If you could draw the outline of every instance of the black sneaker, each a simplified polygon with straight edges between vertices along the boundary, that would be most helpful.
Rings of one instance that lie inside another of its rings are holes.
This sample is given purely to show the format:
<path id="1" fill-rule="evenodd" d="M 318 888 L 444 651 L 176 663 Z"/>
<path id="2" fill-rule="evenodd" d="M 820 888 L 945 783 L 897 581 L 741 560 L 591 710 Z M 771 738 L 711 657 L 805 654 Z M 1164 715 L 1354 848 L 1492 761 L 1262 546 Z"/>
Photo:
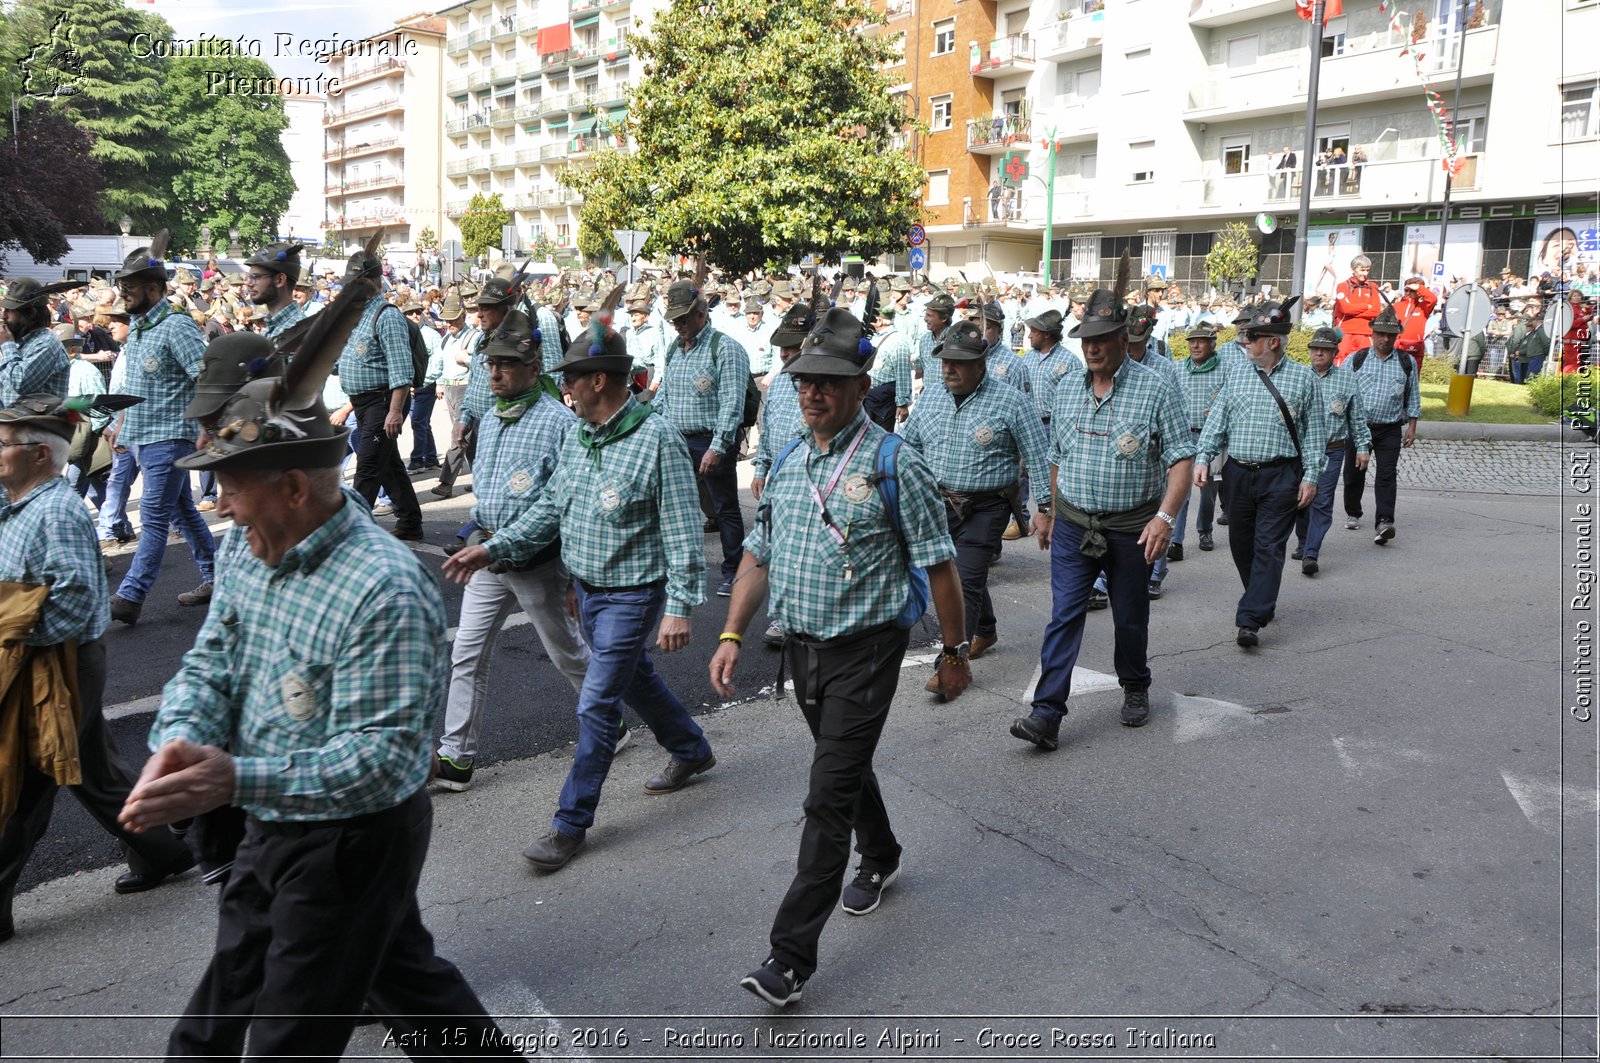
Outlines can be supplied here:
<path id="1" fill-rule="evenodd" d="M 1059 720 L 1049 720 L 1033 715 L 1015 719 L 1010 728 L 1010 734 L 1015 737 L 1034 744 L 1044 751 L 1055 751 L 1058 747 Z"/>
<path id="2" fill-rule="evenodd" d="M 775 1007 L 785 1007 L 800 1000 L 806 978 L 797 975 L 775 958 L 769 958 L 759 967 L 740 981 L 739 985 Z"/>
<path id="3" fill-rule="evenodd" d="M 1218 516 L 1215 523 L 1219 526 L 1226 526 L 1230 523 L 1227 514 L 1223 513 Z"/>
<path id="4" fill-rule="evenodd" d="M 1199 536 L 1199 549 L 1204 552 L 1211 552 L 1214 548 L 1214 539 L 1212 533 L 1201 533 Z"/>
<path id="5" fill-rule="evenodd" d="M 110 601 L 110 616 L 112 620 L 131 626 L 136 625 L 139 619 L 142 609 L 142 603 L 130 601 L 114 594 Z"/>
<path id="6" fill-rule="evenodd" d="M 1396 533 L 1394 524 L 1391 522 L 1379 522 L 1376 526 L 1376 533 L 1374 537 L 1374 543 L 1381 546 L 1386 545 L 1395 538 Z"/>
<path id="7" fill-rule="evenodd" d="M 1302 562 L 1302 574 L 1309 577 L 1313 577 L 1319 572 L 1319 565 L 1317 559 L 1307 559 Z"/>
<path id="8" fill-rule="evenodd" d="M 1303 559 L 1303 547 L 1297 546 L 1292 552 L 1290 556 L 1292 560 L 1298 561 Z"/>
<path id="9" fill-rule="evenodd" d="M 438 755 L 436 759 L 436 767 L 433 783 L 441 789 L 452 792 L 464 792 L 470 789 L 474 767 L 470 764 L 463 765 L 449 757 Z"/>
<path id="10" fill-rule="evenodd" d="M 844 888 L 841 899 L 842 911 L 853 916 L 860 916 L 871 913 L 880 905 L 883 892 L 897 880 L 901 869 L 898 865 L 886 874 L 860 867 L 856 878 Z"/>
<path id="11" fill-rule="evenodd" d="M 1137 687 L 1130 687 L 1125 689 L 1125 696 L 1121 711 L 1121 724 L 1130 727 L 1143 727 L 1147 721 L 1149 713 L 1149 701 L 1147 688 Z"/>
<path id="12" fill-rule="evenodd" d="M 234 860 L 230 860 L 219 864 L 208 862 L 201 862 L 201 882 L 207 885 L 225 885 L 234 865 Z"/>
<path id="13" fill-rule="evenodd" d="M 1184 558 L 1183 544 L 1179 543 L 1171 543 L 1166 554 L 1166 558 L 1169 563 L 1181 562 Z"/>
<path id="14" fill-rule="evenodd" d="M 1092 591 L 1087 604 L 1087 609 L 1091 611 L 1105 609 L 1109 603 L 1109 598 L 1107 593 L 1098 591 Z"/>
<path id="15" fill-rule="evenodd" d="M 1236 642 L 1240 647 L 1251 648 L 1259 645 L 1259 631 L 1255 628 L 1240 626 L 1237 631 Z"/>
<path id="16" fill-rule="evenodd" d="M 1147 593 L 1150 600 L 1159 600 L 1163 594 L 1161 581 L 1155 580 L 1151 580 L 1148 585 Z"/>

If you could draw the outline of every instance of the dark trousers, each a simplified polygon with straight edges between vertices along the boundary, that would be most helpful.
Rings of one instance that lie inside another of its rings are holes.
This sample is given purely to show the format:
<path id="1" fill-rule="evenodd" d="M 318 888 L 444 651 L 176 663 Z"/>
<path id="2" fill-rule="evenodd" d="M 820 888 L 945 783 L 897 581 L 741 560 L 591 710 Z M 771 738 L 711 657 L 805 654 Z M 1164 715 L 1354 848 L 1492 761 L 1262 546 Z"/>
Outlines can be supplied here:
<path id="1" fill-rule="evenodd" d="M 1326 452 L 1324 471 L 1318 481 L 1317 492 L 1311 504 L 1297 511 L 1294 526 L 1297 541 L 1302 548 L 1305 560 L 1317 560 L 1326 534 L 1331 527 L 1333 516 L 1334 495 L 1338 484 L 1346 443 L 1337 445 Z"/>
<path id="2" fill-rule="evenodd" d="M 81 704 L 78 737 L 82 783 L 67 788 L 87 812 L 120 842 L 131 870 L 146 874 L 171 868 L 188 856 L 182 842 L 164 827 L 137 835 L 124 830 L 116 820 L 138 774 L 133 762 L 115 746 L 102 716 L 102 700 L 106 670 L 105 643 L 97 640 L 79 646 L 77 676 Z M 0 837 L 0 923 L 10 922 L 14 892 L 29 856 L 49 826 L 58 787 L 52 778 L 29 767 L 25 772 L 16 809 Z"/>
<path id="3" fill-rule="evenodd" d="M 437 397 L 437 385 L 428 385 L 415 391 L 413 395 L 410 416 L 413 442 L 410 463 L 414 465 L 429 465 L 440 462 L 431 420 Z"/>
<path id="4" fill-rule="evenodd" d="M 1369 424 L 1372 440 L 1372 460 L 1376 467 L 1374 488 L 1375 498 L 1375 522 L 1393 523 L 1395 518 L 1397 487 L 1397 469 L 1405 422 L 1386 425 Z M 1344 509 L 1348 517 L 1359 518 L 1363 515 L 1363 499 L 1365 484 L 1365 472 L 1357 468 L 1355 443 L 1353 439 L 1346 444 L 1344 456 Z"/>
<path id="5" fill-rule="evenodd" d="M 994 636 L 997 622 L 987 585 L 990 568 L 1002 545 L 1002 536 L 1011 518 L 1011 507 L 1004 498 L 989 496 L 974 503 L 964 519 L 959 519 L 954 509 L 947 504 L 946 510 L 950 533 L 956 549 L 956 565 L 960 578 L 965 608 L 965 630 L 969 637 L 976 635 Z"/>
<path id="6" fill-rule="evenodd" d="M 786 643 L 787 669 L 794 682 L 796 697 L 815 742 L 796 875 L 780 906 L 769 937 L 773 957 L 807 978 L 816 970 L 818 941 L 830 913 L 839 900 L 848 865 L 851 833 L 855 833 L 862 869 L 886 873 L 898 867 L 902 849 L 894 836 L 871 762 L 892 702 L 910 633 L 891 624 L 877 630 L 821 643 L 794 636 Z"/>
<path id="7" fill-rule="evenodd" d="M 433 808 L 423 790 L 390 810 L 336 823 L 265 823 L 252 818 L 221 901 L 215 954 L 168 1042 L 168 1057 L 240 1058 L 248 1030 L 252 1058 L 286 1057 L 334 1061 L 341 1059 L 364 1001 L 396 1035 L 426 1046 L 408 1053 L 414 1058 L 517 1057 L 458 970 L 435 954 L 432 938 L 421 919 L 415 892 L 428 847 Z"/>
<path id="8" fill-rule="evenodd" d="M 723 554 L 721 580 L 733 580 L 743 556 L 744 525 L 737 483 L 738 441 L 723 455 L 711 473 L 704 475 L 699 474 L 700 464 L 711 443 L 711 434 L 684 435 L 698 480 L 709 496 L 719 529 Z"/>
<path id="9" fill-rule="evenodd" d="M 1296 520 L 1300 475 L 1294 462 L 1253 470 L 1236 461 L 1230 461 L 1224 490 L 1228 497 L 1229 549 L 1244 588 L 1236 610 L 1236 626 L 1259 629 L 1273 620 L 1286 556 L 1286 543 Z"/>
<path id="10" fill-rule="evenodd" d="M 1091 559 L 1080 552 L 1084 529 L 1062 517 L 1055 520 L 1051 543 L 1052 614 L 1041 644 L 1041 672 L 1032 706 L 1032 715 L 1057 721 L 1066 713 L 1072 672 L 1080 652 L 1088 599 L 1099 574 L 1105 572 L 1114 628 L 1114 666 L 1121 685 L 1126 688 L 1147 688 L 1152 680 L 1147 660 L 1149 613 L 1148 585 L 1152 571 L 1136 533 L 1106 531 L 1107 551 L 1101 558 Z"/>
<path id="11" fill-rule="evenodd" d="M 390 400 L 388 390 L 372 390 L 350 397 L 357 421 L 356 470 L 352 486 L 371 506 L 376 499 L 380 485 L 390 498 L 396 518 L 396 531 L 413 531 L 421 528 L 420 506 L 399 452 L 397 440 L 389 436 L 383 427 Z"/>

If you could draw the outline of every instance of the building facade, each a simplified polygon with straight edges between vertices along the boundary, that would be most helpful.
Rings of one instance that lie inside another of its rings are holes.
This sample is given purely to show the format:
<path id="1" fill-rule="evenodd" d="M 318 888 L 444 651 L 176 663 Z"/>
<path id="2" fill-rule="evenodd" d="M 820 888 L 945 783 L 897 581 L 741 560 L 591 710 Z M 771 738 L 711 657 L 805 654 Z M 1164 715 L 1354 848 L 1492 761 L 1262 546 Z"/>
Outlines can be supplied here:
<path id="1" fill-rule="evenodd" d="M 397 21 L 395 28 L 373 36 L 328 57 L 330 83 L 339 85 L 339 93 L 331 93 L 323 114 L 324 228 L 328 245 L 347 255 L 381 230 L 383 246 L 403 256 L 413 251 L 419 234 L 427 227 L 444 239 L 442 147 L 445 20 L 430 14 Z"/>
<path id="2" fill-rule="evenodd" d="M 282 145 L 290 161 L 295 190 L 286 213 L 279 221 L 278 230 L 281 237 L 317 244 L 322 241 L 326 228 L 324 221 L 326 172 L 323 162 L 326 96 L 291 91 L 294 87 L 292 83 L 285 86 L 283 100 L 288 126 L 282 134 Z"/>
<path id="3" fill-rule="evenodd" d="M 1440 133 L 1423 95 L 1426 82 L 1451 110 L 1461 154 L 1443 260 L 1447 279 L 1495 274 L 1502 266 L 1537 275 L 1550 233 L 1569 227 L 1580 243 L 1594 241 L 1596 173 L 1600 173 L 1600 1 L 1560 0 L 1511 5 L 1504 0 L 1425 0 L 1397 29 L 1375 0 L 1347 0 L 1322 37 L 1316 152 L 1308 169 L 1304 149 L 1311 24 L 1297 17 L 1293 0 L 897 0 L 885 11 L 889 24 L 872 30 L 905 40 L 902 91 L 931 131 L 910 145 L 930 174 L 925 196 L 930 268 L 961 269 L 966 275 L 1042 269 L 1047 208 L 1052 222 L 1048 267 L 1053 278 L 1106 281 L 1124 248 L 1144 272 L 1163 272 L 1188 287 L 1206 287 L 1204 258 L 1224 223 L 1250 222 L 1262 255 L 1254 283 L 1321 291 L 1347 275 L 1350 256 L 1365 251 L 1379 279 L 1434 273 L 1445 179 Z M 1290 278 L 1301 181 L 1313 182 L 1306 276 Z M 1021 184 L 1014 190 L 997 183 L 1011 159 Z M 1462 67 L 1460 106 L 1453 107 L 1457 67 Z"/>

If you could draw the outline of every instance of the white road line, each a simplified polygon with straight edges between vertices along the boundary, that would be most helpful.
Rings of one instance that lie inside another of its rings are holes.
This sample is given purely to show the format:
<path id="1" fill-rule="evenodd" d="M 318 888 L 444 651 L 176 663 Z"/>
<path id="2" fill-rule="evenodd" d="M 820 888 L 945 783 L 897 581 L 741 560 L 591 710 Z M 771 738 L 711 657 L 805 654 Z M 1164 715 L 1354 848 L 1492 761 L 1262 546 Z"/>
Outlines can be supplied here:
<path id="1" fill-rule="evenodd" d="M 106 707 L 102 710 L 105 719 L 112 720 L 143 713 L 152 713 L 159 709 L 162 699 L 159 693 Z"/>
<path id="2" fill-rule="evenodd" d="M 1339 737 L 1333 737 L 1332 741 L 1335 751 L 1347 773 L 1357 775 L 1361 774 L 1361 769 L 1346 747 L 1346 739 Z"/>
<path id="3" fill-rule="evenodd" d="M 1175 723 L 1174 742 L 1185 743 L 1213 736 L 1241 724 L 1259 723 L 1261 718 L 1254 715 L 1249 707 L 1236 703 L 1214 699 L 1174 694 Z"/>
<path id="4" fill-rule="evenodd" d="M 1513 774 L 1502 770 L 1502 778 L 1508 790 L 1524 815 L 1534 827 L 1549 834 L 1558 834 L 1561 827 L 1563 787 L 1555 781 Z M 1600 804 L 1594 789 L 1584 789 L 1570 784 L 1565 787 L 1565 811 L 1567 816 L 1592 828 L 1594 817 Z"/>
<path id="5" fill-rule="evenodd" d="M 594 1058 L 570 1038 L 563 1023 L 550 1012 L 532 989 L 523 981 L 509 981 L 495 986 L 480 998 L 488 1014 L 495 1019 L 505 1033 L 527 1039 L 527 1052 L 533 1056 L 549 1056 L 566 1059 L 587 1059 Z M 535 1046 L 533 1038 L 545 1038 L 543 1045 Z M 550 1048 L 547 1041 L 553 1037 L 558 1047 Z"/>
<path id="6" fill-rule="evenodd" d="M 1362 775 L 1369 769 L 1378 769 L 1391 771 L 1410 771 L 1417 764 L 1432 762 L 1438 759 L 1434 753 L 1424 749 L 1399 747 L 1370 739 L 1358 738 L 1334 737 L 1332 741 L 1336 752 L 1346 772 L 1352 775 Z"/>
<path id="7" fill-rule="evenodd" d="M 1075 667 L 1071 679 L 1071 694 L 1076 695 L 1117 688 L 1120 682 L 1115 675 L 1103 673 L 1080 667 Z M 1037 683 L 1042 675 L 1042 666 L 1036 666 L 1028 684 L 1021 693 L 1020 700 L 1025 703 L 1031 703 L 1035 694 Z"/>

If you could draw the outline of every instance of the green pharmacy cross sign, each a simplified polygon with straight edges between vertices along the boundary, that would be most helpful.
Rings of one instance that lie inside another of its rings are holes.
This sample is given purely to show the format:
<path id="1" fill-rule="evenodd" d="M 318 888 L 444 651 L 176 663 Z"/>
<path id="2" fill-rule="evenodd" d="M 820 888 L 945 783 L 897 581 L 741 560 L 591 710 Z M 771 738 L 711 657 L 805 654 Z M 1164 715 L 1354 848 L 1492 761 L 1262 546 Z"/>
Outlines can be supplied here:
<path id="1" fill-rule="evenodd" d="M 1026 158 L 1023 153 L 1014 151 L 1007 154 L 1004 158 L 1002 164 L 1003 183 L 1007 186 L 1013 188 L 1020 187 L 1029 175 L 1029 166 Z"/>

